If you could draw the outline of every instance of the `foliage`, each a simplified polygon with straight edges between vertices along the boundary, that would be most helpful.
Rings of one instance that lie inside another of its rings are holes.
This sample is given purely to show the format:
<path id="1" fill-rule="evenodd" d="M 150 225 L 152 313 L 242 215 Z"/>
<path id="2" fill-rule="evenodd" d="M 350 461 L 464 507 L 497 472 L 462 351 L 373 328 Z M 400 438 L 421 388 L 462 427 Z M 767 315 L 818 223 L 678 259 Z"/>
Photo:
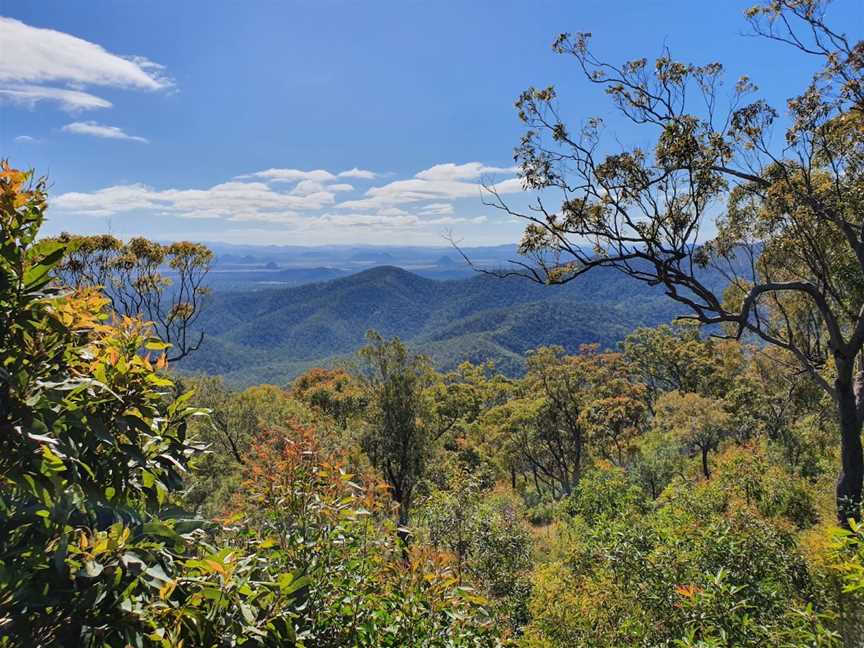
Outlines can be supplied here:
<path id="1" fill-rule="evenodd" d="M 656 406 L 657 412 L 654 421 L 655 426 L 683 445 L 685 449 L 697 449 L 701 453 L 703 474 L 706 479 L 711 477 L 708 460 L 708 453 L 717 450 L 722 440 L 729 435 L 731 427 L 730 415 L 724 410 L 724 402 L 691 393 L 683 394 L 677 391 L 672 391 L 663 395 L 658 401 Z"/>
<path id="2" fill-rule="evenodd" d="M 527 357 L 528 372 L 524 378 L 502 388 L 511 391 L 502 402 L 484 413 L 481 427 L 486 435 L 490 427 L 496 434 L 487 441 L 493 450 L 507 458 L 507 462 L 497 461 L 511 471 L 513 483 L 517 473 L 530 474 L 538 495 L 548 490 L 553 498 L 569 495 L 573 491 L 591 454 L 623 463 L 632 454 L 635 438 L 639 435 L 645 410 L 642 385 L 630 380 L 622 355 L 614 353 L 598 353 L 596 347 L 585 346 L 578 355 L 568 356 L 561 347 L 541 347 Z"/>
<path id="3" fill-rule="evenodd" d="M 752 97 L 758 88 L 744 75 L 735 85 L 727 108 L 720 94 L 724 67 L 716 61 L 700 65 L 675 60 L 667 48 L 651 63 L 643 57 L 616 65 L 599 59 L 591 47 L 591 33 L 561 33 L 552 45 L 555 52 L 573 58 L 588 82 L 602 86 L 616 111 L 634 124 L 657 132 L 649 147 L 636 145 L 608 148 L 602 118 L 587 118 L 575 129 L 564 122 L 555 87 L 529 88 L 517 99 L 516 110 L 527 129 L 514 152 L 525 188 L 543 195 L 528 209 L 517 209 L 507 204 L 493 186 L 488 187 L 488 203 L 527 223 L 518 250 L 526 258 L 498 275 L 526 277 L 540 283 L 567 283 L 595 269 L 612 269 L 651 286 L 662 286 L 667 296 L 685 308 L 689 319 L 721 328 L 730 338 L 748 335 L 785 352 L 833 400 L 841 441 L 841 458 L 836 497 L 838 522 L 860 518 L 864 464 L 861 436 L 864 406 L 857 360 L 864 349 L 864 237 L 861 198 L 864 181 L 864 41 L 851 39 L 830 25 L 826 17 L 829 0 L 774 0 L 752 7 L 746 14 L 755 34 L 786 45 L 821 66 L 807 86 L 795 90 L 787 103 L 789 118 L 780 124 L 780 113 L 764 100 Z M 702 239 L 720 204 L 726 204 L 714 239 Z M 704 269 L 713 268 L 728 280 L 723 286 L 714 283 Z M 772 130 L 781 124 L 785 132 L 782 144 L 771 139 Z M 559 206 L 551 208 L 550 193 L 561 195 Z M 697 393 L 692 384 L 678 388 Z"/>
<path id="4" fill-rule="evenodd" d="M 190 640 L 218 628 L 203 628 L 193 620 L 213 615 L 215 600 L 202 597 L 221 577 L 215 570 L 193 563 L 200 552 L 208 560 L 229 560 L 203 543 L 203 521 L 188 519 L 172 505 L 171 492 L 179 488 L 194 447 L 186 439 L 189 394 L 170 400 L 171 381 L 157 371 L 164 366 L 166 344 L 148 335 L 148 326 L 127 316 L 106 324 L 105 298 L 89 289 L 61 295 L 50 283 L 51 271 L 66 249 L 56 241 L 34 243 L 44 210 L 43 181 L 25 187 L 31 176 L 5 167 L 2 175 L 3 275 L 0 297 L 7 320 L 0 348 L 2 363 L 3 434 L 0 556 L 0 613 L 6 645 L 23 645 L 36 636 L 43 645 L 114 645 L 185 636 Z M 238 635 L 243 632 L 237 620 L 225 622 Z M 165 622 L 174 613 L 176 624 Z"/>
<path id="5" fill-rule="evenodd" d="M 312 646 L 401 646 L 405 645 L 454 646 L 488 646 L 496 643 L 480 598 L 463 588 L 446 564 L 420 551 L 412 553 L 410 562 L 402 562 L 395 530 L 386 513 L 384 487 L 370 484 L 364 489 L 344 469 L 343 462 L 322 456 L 312 428 L 294 425 L 289 434 L 274 431 L 263 433 L 251 448 L 243 485 L 234 502 L 237 517 L 243 517 L 243 535 L 257 546 L 259 557 L 273 574 L 302 574 L 289 582 L 289 588 L 302 593 L 304 602 L 292 615 L 298 642 Z"/>
<path id="6" fill-rule="evenodd" d="M 171 345 L 171 361 L 178 360 L 199 349 L 203 341 L 203 332 L 193 333 L 193 328 L 200 315 L 208 290 L 204 284 L 213 256 L 212 252 L 202 244 L 183 242 L 162 244 L 139 237 L 125 243 L 110 235 L 82 236 L 63 233 L 54 240 L 64 245 L 65 255 L 52 271 L 66 285 L 74 289 L 88 287 L 100 289 L 109 298 L 113 311 L 131 316 L 140 316 L 151 322 L 158 337 L 164 342 Z"/>
<path id="7" fill-rule="evenodd" d="M 722 396 L 730 389 L 741 367 L 743 358 L 740 345 L 704 337 L 698 326 L 685 320 L 680 320 L 672 325 L 663 325 L 652 328 L 639 328 L 629 334 L 621 344 L 622 352 L 640 382 L 645 385 L 653 401 L 662 393 L 674 390 L 711 396 Z"/>
<path id="8" fill-rule="evenodd" d="M 228 389 L 221 378 L 198 376 L 183 379 L 181 386 L 194 392 L 189 404 L 208 410 L 209 415 L 192 422 L 191 433 L 208 450 L 195 458 L 193 475 L 187 481 L 184 503 L 199 512 L 211 515 L 223 510 L 240 481 L 241 470 L 251 445 L 264 431 L 283 428 L 289 420 L 308 422 L 314 417 L 303 404 L 288 397 L 285 391 L 273 385 L 260 385 L 238 392 Z"/>
<path id="9" fill-rule="evenodd" d="M 808 645 L 813 632 L 819 635 L 822 645 L 838 645 L 830 627 L 830 618 L 820 613 L 803 557 L 794 550 L 793 536 L 747 509 L 727 515 L 717 511 L 711 502 L 689 504 L 687 498 L 671 497 L 655 511 L 642 512 L 632 499 L 620 500 L 620 487 L 599 492 L 591 498 L 592 505 L 573 507 L 577 515 L 562 536 L 564 559 L 537 568 L 530 608 L 533 618 L 526 631 L 529 645 L 580 645 L 603 646 L 634 645 L 731 645 L 740 646 L 783 645 Z M 583 513 L 600 510 L 602 515 Z M 603 505 L 604 495 L 612 497 Z"/>
<path id="10" fill-rule="evenodd" d="M 458 470 L 452 477 L 446 490 L 435 490 L 422 501 L 417 517 L 416 525 L 418 539 L 437 549 L 445 550 L 454 557 L 458 576 L 461 582 L 478 587 L 493 601 L 514 632 L 527 620 L 525 607 L 531 547 L 530 537 L 521 516 L 518 502 L 499 493 L 490 493 L 481 476 Z"/>
<path id="11" fill-rule="evenodd" d="M 370 331 L 368 337 L 370 344 L 360 351 L 360 356 L 365 362 L 360 377 L 370 404 L 369 424 L 361 441 L 363 448 L 373 465 L 381 471 L 393 498 L 399 504 L 399 522 L 401 529 L 407 525 L 415 488 L 424 475 L 434 438 L 425 418 L 423 391 L 429 384 L 429 369 L 425 358 L 410 355 L 398 338 L 387 342 L 377 333 Z"/>
<path id="12" fill-rule="evenodd" d="M 359 385 L 354 381 L 349 373 L 343 369 L 330 370 L 319 368 L 314 368 L 299 376 L 292 384 L 291 393 L 296 398 L 334 420 L 341 427 L 346 427 L 349 421 L 361 413 L 366 407 L 366 397 Z"/>

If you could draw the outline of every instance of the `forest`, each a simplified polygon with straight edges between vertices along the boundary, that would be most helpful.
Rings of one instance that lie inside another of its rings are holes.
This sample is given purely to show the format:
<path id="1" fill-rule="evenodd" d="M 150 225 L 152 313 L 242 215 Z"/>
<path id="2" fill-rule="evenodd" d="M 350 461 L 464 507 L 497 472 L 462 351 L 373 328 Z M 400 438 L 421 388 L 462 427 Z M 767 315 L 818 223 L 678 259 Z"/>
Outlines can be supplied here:
<path id="1" fill-rule="evenodd" d="M 864 523 L 862 519 L 864 375 L 864 41 L 852 41 L 828 24 L 821 0 L 773 0 L 749 10 L 745 18 L 756 34 L 819 62 L 820 70 L 781 113 L 757 98 L 751 81 L 739 79 L 728 116 L 718 108 L 721 64 L 689 65 L 664 56 L 612 65 L 594 56 L 589 34 L 562 34 L 552 46 L 608 94 L 615 110 L 657 134 L 654 149 L 603 153 L 600 119 L 573 130 L 561 120 L 554 88 L 529 88 L 516 103 L 527 130 L 514 154 L 524 186 L 542 197 L 525 211 L 488 188 L 488 205 L 527 222 L 518 260 L 509 267 L 477 268 L 485 285 L 540 286 L 475 292 L 385 268 L 309 287 L 232 297 L 211 295 L 206 281 L 214 253 L 203 244 L 42 232 L 51 201 L 47 178 L 2 162 L 0 187 L 0 646 L 597 647 L 854 647 L 864 645 Z M 520 323 L 557 331 L 542 344 L 508 352 L 509 365 L 472 355 L 470 299 L 500 313 L 521 308 Z M 274 348 L 293 348 L 302 335 L 314 345 L 288 380 L 241 387 L 219 374 L 265 361 Z M 576 285 L 595 276 L 608 277 L 610 297 L 582 307 Z M 341 320 L 341 338 L 325 337 L 319 324 L 341 309 L 376 315 Z M 533 297 L 567 283 L 569 307 Z M 393 303 L 381 311 L 370 283 L 385 282 Z M 642 296 L 632 309 L 615 311 L 612 293 Z M 602 331 L 591 343 L 573 343 L 590 325 Z M 716 236 L 701 237 L 707 219 L 716 220 Z M 770 144 L 770 131 L 782 130 L 783 147 Z M 257 308 L 267 321 L 243 323 Z M 199 365 L 210 336 L 219 342 Z"/>

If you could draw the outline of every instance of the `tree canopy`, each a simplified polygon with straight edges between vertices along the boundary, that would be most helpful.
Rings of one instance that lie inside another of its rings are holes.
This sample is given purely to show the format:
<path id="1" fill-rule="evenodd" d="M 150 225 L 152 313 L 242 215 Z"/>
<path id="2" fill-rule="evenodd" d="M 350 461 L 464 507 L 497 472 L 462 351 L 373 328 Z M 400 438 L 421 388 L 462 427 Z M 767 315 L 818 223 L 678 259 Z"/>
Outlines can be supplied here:
<path id="1" fill-rule="evenodd" d="M 611 153 L 601 118 L 591 118 L 575 129 L 563 122 L 554 87 L 527 89 L 515 103 L 520 117 L 528 128 L 515 152 L 524 186 L 540 195 L 530 211 L 515 210 L 490 186 L 490 204 L 528 222 L 518 250 L 527 258 L 499 275 L 517 274 L 544 283 L 567 283 L 595 268 L 611 267 L 647 284 L 662 286 L 669 297 L 688 308 L 691 318 L 703 324 L 724 327 L 730 337 L 750 336 L 787 351 L 835 401 L 843 448 L 837 488 L 838 520 L 859 519 L 864 468 L 861 441 L 863 404 L 857 386 L 864 379 L 854 365 L 864 346 L 864 220 L 861 199 L 864 176 L 864 41 L 851 40 L 828 23 L 826 0 L 777 0 L 753 7 L 746 14 L 754 33 L 792 47 L 795 53 L 815 57 L 822 65 L 810 83 L 788 100 L 786 117 L 756 96 L 757 86 L 746 76 L 737 81 L 727 106 L 720 92 L 724 67 L 716 61 L 701 65 L 675 61 L 668 49 L 652 63 L 643 58 L 612 65 L 593 54 L 590 33 L 561 34 L 552 45 L 555 52 L 573 58 L 587 80 L 603 88 L 616 109 L 635 124 L 656 133 L 651 151 L 635 145 Z M 704 269 L 711 267 L 727 278 L 727 288 L 721 292 L 704 280 Z M 712 222 L 718 234 L 707 242 L 704 237 Z M 561 196 L 556 208 L 548 206 L 554 191 Z M 785 131 L 781 142 L 771 136 L 778 129 Z"/>

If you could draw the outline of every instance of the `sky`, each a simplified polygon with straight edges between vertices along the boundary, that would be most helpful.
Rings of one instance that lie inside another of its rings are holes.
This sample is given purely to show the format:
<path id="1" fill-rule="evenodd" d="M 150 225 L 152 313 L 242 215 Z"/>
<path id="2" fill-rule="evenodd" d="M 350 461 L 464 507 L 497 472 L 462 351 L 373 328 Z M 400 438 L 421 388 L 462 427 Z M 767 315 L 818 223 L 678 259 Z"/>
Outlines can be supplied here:
<path id="1" fill-rule="evenodd" d="M 47 232 L 111 233 L 124 238 L 141 235 L 156 239 L 292 245 L 353 244 L 444 245 L 447 232 L 467 245 L 513 243 L 519 238 L 523 225 L 482 202 L 481 183 L 492 184 L 517 207 L 528 200 L 515 173 L 512 153 L 524 129 L 512 105 L 519 93 L 530 86 L 556 85 L 565 117 L 575 124 L 595 115 L 606 118 L 612 140 L 647 146 L 653 135 L 616 117 L 601 90 L 581 79 L 574 60 L 552 53 L 551 43 L 561 31 L 591 31 L 597 53 L 614 62 L 659 54 L 665 43 L 678 60 L 725 63 L 730 87 L 741 74 L 748 74 L 771 104 L 779 106 L 805 84 L 814 70 L 814 61 L 748 34 L 742 11 L 753 2 L 685 0 L 385 0 L 132 1 L 0 0 L 0 154 L 18 168 L 32 168 L 50 179 Z M 864 35 L 864 0 L 838 0 L 832 10 L 833 22 L 855 38 Z"/>

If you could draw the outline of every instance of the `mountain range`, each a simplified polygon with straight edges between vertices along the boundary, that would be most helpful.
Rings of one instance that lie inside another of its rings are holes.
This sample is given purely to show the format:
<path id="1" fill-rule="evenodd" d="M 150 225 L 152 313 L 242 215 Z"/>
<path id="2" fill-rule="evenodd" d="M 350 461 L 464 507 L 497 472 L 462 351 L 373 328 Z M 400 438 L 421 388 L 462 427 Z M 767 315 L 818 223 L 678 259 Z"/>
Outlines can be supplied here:
<path id="1" fill-rule="evenodd" d="M 222 243 L 205 243 L 215 254 L 208 280 L 214 291 L 256 290 L 275 287 L 289 287 L 343 277 L 382 265 L 396 266 L 426 278 L 437 279 L 455 279 L 471 277 L 474 273 L 452 246 L 283 246 L 241 245 Z M 498 267 L 519 256 L 514 245 L 472 247 L 463 250 L 475 263 L 487 267 Z"/>
<path id="2" fill-rule="evenodd" d="M 197 323 L 207 335 L 201 349 L 180 363 L 180 370 L 222 374 L 230 384 L 240 386 L 261 382 L 283 384 L 311 366 L 324 366 L 350 358 L 364 343 L 366 331 L 373 328 L 386 337 L 398 336 L 412 349 L 429 355 L 438 367 L 447 370 L 466 360 L 477 362 L 492 360 L 504 373 L 517 374 L 522 370 L 525 352 L 542 345 L 558 344 L 573 352 L 584 343 L 597 343 L 603 348 L 614 348 L 633 328 L 668 322 L 683 311 L 658 288 L 652 288 L 611 269 L 597 269 L 564 286 L 542 286 L 521 278 L 500 278 L 474 274 L 466 278 L 441 280 L 427 278 L 395 266 L 380 266 L 338 278 L 290 287 L 215 291 Z"/>

